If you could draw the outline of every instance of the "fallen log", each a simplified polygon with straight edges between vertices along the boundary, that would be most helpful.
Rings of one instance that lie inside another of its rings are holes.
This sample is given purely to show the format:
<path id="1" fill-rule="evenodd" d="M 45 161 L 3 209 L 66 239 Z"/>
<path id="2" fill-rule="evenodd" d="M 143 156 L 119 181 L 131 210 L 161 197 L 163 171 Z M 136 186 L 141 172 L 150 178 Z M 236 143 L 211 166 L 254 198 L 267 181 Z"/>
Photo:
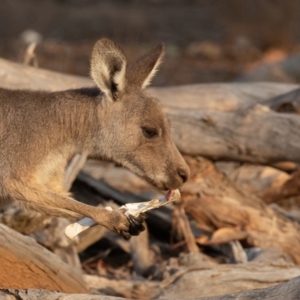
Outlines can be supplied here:
<path id="1" fill-rule="evenodd" d="M 300 291 L 300 276 L 296 277 L 296 278 L 281 284 L 276 285 L 268 288 L 245 291 L 239 293 L 207 298 L 201 300 L 251 300 L 255 299 L 266 300 L 280 300 L 285 299 L 294 300 L 299 299 Z"/>
<path id="2" fill-rule="evenodd" d="M 294 141 L 298 140 L 300 129 L 300 119 L 297 115 L 289 114 L 281 114 L 269 111 L 253 110 L 235 112 L 199 111 L 189 111 L 165 109 L 172 123 L 172 136 L 177 146 L 182 153 L 193 156 L 200 155 L 215 160 L 219 159 L 267 164 L 284 161 L 289 161 L 300 162 L 300 144 Z"/>
<path id="3" fill-rule="evenodd" d="M 264 105 L 267 105 L 272 109 L 279 112 L 297 113 L 298 115 L 300 112 L 300 89 L 298 88 L 296 89 L 278 96 L 276 96 L 264 102 Z"/>
<path id="4" fill-rule="evenodd" d="M 268 267 L 261 265 L 251 266 L 247 265 L 234 265 L 236 266 L 221 265 L 213 269 L 201 271 L 195 271 L 187 273 L 169 288 L 162 293 L 159 299 L 177 299 L 192 298 L 204 300 L 230 300 L 237 299 L 241 300 L 264 299 L 276 300 L 289 299 L 293 300 L 299 299 L 300 289 L 300 281 L 299 270 L 276 268 Z M 290 280 L 291 281 L 278 285 L 279 282 Z M 299 276 L 292 280 L 294 276 Z M 254 288 L 256 290 L 248 290 Z"/>
<path id="5" fill-rule="evenodd" d="M 291 175 L 289 179 L 285 181 L 282 185 L 277 186 L 270 190 L 265 192 L 262 196 L 262 197 L 266 203 L 278 202 L 291 197 L 300 195 L 300 188 L 299 184 L 300 180 L 300 170 L 298 170 Z"/>
<path id="6" fill-rule="evenodd" d="M 127 169 L 120 167 L 114 165 L 116 164 L 98 160 L 88 159 L 82 170 L 85 173 L 91 176 L 92 178 L 103 181 L 114 188 L 120 191 L 125 192 L 131 192 L 140 193 L 152 191 L 157 191 L 154 187 L 141 178 L 136 175 Z"/>
<path id="7" fill-rule="evenodd" d="M 0 59 L 0 69 L 1 87 L 13 89 L 21 89 L 44 90 L 55 91 L 76 88 L 92 86 L 94 85 L 90 79 L 78 76 L 66 75 L 46 70 L 35 68 L 20 64 L 10 62 L 4 59 Z"/>
<path id="8" fill-rule="evenodd" d="M 82 279 L 80 270 L 71 267 L 60 260 L 57 256 L 35 242 L 32 238 L 24 236 L 5 226 L 0 223 L 0 263 L 1 267 L 0 278 L 0 286 L 7 288 L 40 288 L 54 291 L 58 291 L 70 293 L 90 293 Z"/>
<path id="9" fill-rule="evenodd" d="M 243 190 L 261 197 L 275 190 L 281 189 L 284 184 L 291 179 L 291 175 L 290 175 L 285 172 L 273 167 L 262 165 L 258 165 L 245 163 L 231 162 L 227 162 L 222 161 L 214 163 L 218 170 L 223 173 L 234 183 L 241 189 Z"/>
<path id="10" fill-rule="evenodd" d="M 85 281 L 90 288 L 103 292 L 107 292 L 111 296 L 118 295 L 132 299 L 192 299 L 206 299 L 205 297 L 221 295 L 229 293 L 233 293 L 256 288 L 266 288 L 285 281 L 290 280 L 300 275 L 300 268 L 293 265 L 284 263 L 278 264 L 268 265 L 261 263 L 233 264 L 221 265 L 217 265 L 203 259 L 201 253 L 194 253 L 181 260 L 178 270 L 171 275 L 160 282 L 155 281 L 121 280 L 116 280 L 104 278 L 92 275 L 84 275 Z"/>
<path id="11" fill-rule="evenodd" d="M 265 204 L 261 199 L 251 194 L 238 189 L 227 177 L 219 172 L 211 162 L 202 158 L 195 158 L 185 157 L 191 169 L 191 179 L 182 188 L 182 197 L 184 204 L 185 210 L 197 223 L 199 227 L 212 233 L 211 238 L 203 237 L 196 240 L 203 245 L 212 243 L 214 239 L 219 240 L 223 237 L 222 242 L 228 242 L 236 238 L 240 235 L 240 239 L 244 241 L 248 246 L 253 246 L 265 248 L 273 247 L 282 249 L 283 252 L 288 254 L 293 259 L 295 263 L 300 264 L 300 254 L 298 250 L 300 246 L 300 225 L 292 221 Z"/>
<path id="12" fill-rule="evenodd" d="M 42 300 L 40 299 L 47 300 L 125 300 L 125 298 L 116 297 L 101 295 L 97 295 L 75 294 L 66 294 L 58 292 L 53 292 L 41 289 L 28 289 L 24 290 L 16 289 L 0 289 L 0 299 L 3 300 Z"/>
<path id="13" fill-rule="evenodd" d="M 201 300 L 250 300 L 254 299 L 269 300 L 280 300 L 285 299 L 294 300 L 299 299 L 300 289 L 300 276 L 283 283 L 264 288 L 244 291 L 232 294 L 233 293 L 210 297 L 201 297 L 199 293 L 206 290 L 209 285 L 199 287 L 199 291 L 193 292 L 190 291 L 186 294 L 174 294 L 175 298 L 172 298 L 167 295 L 160 296 L 160 299 L 179 299 L 188 298 L 188 295 L 195 295 L 193 298 Z M 20 290 L 16 289 L 0 289 L 0 299 L 7 300 L 5 299 L 18 300 L 37 300 L 41 299 L 48 300 L 121 300 L 126 298 L 100 295 L 94 295 L 74 294 L 70 295 L 66 294 L 37 289 Z M 144 287 L 144 293 L 149 300 L 156 287 L 149 287 L 147 294 L 145 292 L 148 290 Z M 199 281 L 192 287 L 195 291 L 195 287 L 199 286 Z M 240 284 L 238 278 L 235 283 Z M 133 299 L 142 299 L 137 297 Z M 211 281 L 215 281 L 212 277 Z M 251 281 L 250 277 L 248 281 Z M 224 285 L 227 285 L 225 281 Z M 262 281 L 261 285 L 263 285 Z M 137 293 L 133 295 L 139 294 Z"/>

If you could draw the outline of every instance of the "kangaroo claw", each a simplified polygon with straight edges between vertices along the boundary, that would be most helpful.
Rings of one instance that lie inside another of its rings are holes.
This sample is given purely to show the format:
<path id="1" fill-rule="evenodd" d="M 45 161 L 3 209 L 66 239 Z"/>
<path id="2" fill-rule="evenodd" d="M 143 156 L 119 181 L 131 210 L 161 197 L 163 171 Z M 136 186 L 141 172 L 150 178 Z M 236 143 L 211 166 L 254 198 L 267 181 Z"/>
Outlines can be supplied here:
<path id="1" fill-rule="evenodd" d="M 135 217 L 129 214 L 127 217 L 129 221 L 130 225 L 129 229 L 129 233 L 132 235 L 138 235 L 140 232 L 145 230 L 145 228 L 143 224 L 143 222 L 145 218 L 144 214 L 140 214 L 140 216 L 139 217 Z"/>

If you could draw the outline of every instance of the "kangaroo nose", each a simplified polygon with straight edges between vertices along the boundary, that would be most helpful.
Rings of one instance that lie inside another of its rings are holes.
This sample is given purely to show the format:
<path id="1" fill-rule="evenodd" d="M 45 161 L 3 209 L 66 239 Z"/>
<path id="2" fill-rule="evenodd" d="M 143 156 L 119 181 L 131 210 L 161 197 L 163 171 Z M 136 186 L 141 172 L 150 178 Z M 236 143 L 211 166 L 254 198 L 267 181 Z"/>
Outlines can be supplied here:
<path id="1" fill-rule="evenodd" d="M 184 184 L 188 179 L 189 175 L 187 171 L 183 169 L 179 169 L 178 172 L 178 174 L 181 178 Z"/>

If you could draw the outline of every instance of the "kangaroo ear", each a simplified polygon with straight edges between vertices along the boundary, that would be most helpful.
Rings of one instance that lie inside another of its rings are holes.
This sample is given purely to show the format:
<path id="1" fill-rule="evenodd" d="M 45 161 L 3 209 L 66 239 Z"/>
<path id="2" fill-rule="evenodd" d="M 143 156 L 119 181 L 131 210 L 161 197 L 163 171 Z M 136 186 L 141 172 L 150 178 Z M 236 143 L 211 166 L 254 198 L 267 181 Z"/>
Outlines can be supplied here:
<path id="1" fill-rule="evenodd" d="M 127 73 L 127 77 L 128 85 L 131 85 L 140 87 L 143 89 L 149 85 L 157 70 L 162 60 L 164 52 L 164 45 L 160 43 L 157 47 L 147 54 L 143 56 L 134 63 L 128 66 Z"/>
<path id="2" fill-rule="evenodd" d="M 103 93 L 104 92 L 111 100 L 116 100 L 119 94 L 124 90 L 125 86 L 126 60 L 125 56 L 121 49 L 113 42 L 109 39 L 103 38 L 98 41 L 95 45 L 92 52 L 91 63 L 91 76 L 94 81 Z"/>

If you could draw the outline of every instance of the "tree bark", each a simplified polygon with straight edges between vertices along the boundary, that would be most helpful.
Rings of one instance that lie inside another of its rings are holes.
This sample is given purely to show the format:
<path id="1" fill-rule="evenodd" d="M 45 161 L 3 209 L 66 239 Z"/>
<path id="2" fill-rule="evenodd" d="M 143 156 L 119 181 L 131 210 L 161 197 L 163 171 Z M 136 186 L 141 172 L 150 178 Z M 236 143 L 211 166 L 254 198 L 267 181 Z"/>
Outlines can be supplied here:
<path id="1" fill-rule="evenodd" d="M 277 300 L 288 299 L 290 300 L 299 299 L 300 287 L 300 282 L 299 270 L 285 269 L 260 265 L 243 264 L 239 265 L 221 265 L 203 270 L 189 272 L 179 279 L 171 286 L 163 292 L 159 299 L 180 299 L 189 298 L 205 300 L 230 300 L 237 299 L 241 300 L 264 299 Z M 291 281 L 277 285 L 281 281 L 289 280 Z M 299 276 L 294 279 L 291 279 L 296 276 Z"/>
<path id="2" fill-rule="evenodd" d="M 216 160 L 220 159 L 267 164 L 284 161 L 300 162 L 300 144 L 298 143 L 300 128 L 300 119 L 297 115 L 251 110 L 237 112 L 197 111 L 189 111 L 165 109 L 171 121 L 172 127 L 172 136 L 177 146 L 182 153 L 194 156 L 199 155 Z"/>
<path id="3" fill-rule="evenodd" d="M 295 263 L 300 264 L 300 254 L 298 250 L 300 246 L 300 225 L 283 216 L 268 206 L 260 199 L 239 189 L 224 175 L 217 171 L 214 165 L 207 160 L 199 158 L 194 159 L 187 157 L 186 158 L 191 170 L 191 179 L 182 188 L 182 197 L 186 212 L 192 216 L 196 221 L 199 227 L 212 232 L 212 236 L 208 237 L 202 236 L 197 239 L 200 244 L 213 244 L 215 240 L 218 241 L 227 242 L 238 237 L 249 245 L 265 248 L 272 247 L 282 249 L 282 251 L 292 257 Z"/>
<path id="4" fill-rule="evenodd" d="M 75 269 L 61 261 L 56 255 L 39 245 L 31 238 L 22 235 L 1 224 L 0 225 L 0 263 L 1 267 L 0 278 L 0 286 L 8 288 L 18 288 L 22 289 L 30 287 L 33 288 L 38 288 L 69 293 L 89 293 L 82 279 L 80 271 Z"/>

